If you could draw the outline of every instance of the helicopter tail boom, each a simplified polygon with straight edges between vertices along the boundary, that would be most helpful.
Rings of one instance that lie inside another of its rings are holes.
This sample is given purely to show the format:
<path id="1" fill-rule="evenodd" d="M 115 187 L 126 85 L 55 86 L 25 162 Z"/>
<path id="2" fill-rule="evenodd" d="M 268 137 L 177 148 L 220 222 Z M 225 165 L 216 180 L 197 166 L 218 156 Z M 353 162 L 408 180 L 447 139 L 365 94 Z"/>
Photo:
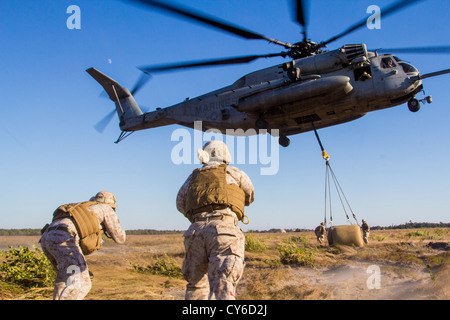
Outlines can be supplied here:
<path id="1" fill-rule="evenodd" d="M 133 118 L 139 116 L 143 114 L 141 110 L 135 100 L 133 96 L 128 89 L 123 87 L 114 80 L 94 68 L 90 68 L 86 70 L 104 89 L 108 95 L 111 100 L 115 103 L 117 113 L 121 122 L 127 119 Z"/>

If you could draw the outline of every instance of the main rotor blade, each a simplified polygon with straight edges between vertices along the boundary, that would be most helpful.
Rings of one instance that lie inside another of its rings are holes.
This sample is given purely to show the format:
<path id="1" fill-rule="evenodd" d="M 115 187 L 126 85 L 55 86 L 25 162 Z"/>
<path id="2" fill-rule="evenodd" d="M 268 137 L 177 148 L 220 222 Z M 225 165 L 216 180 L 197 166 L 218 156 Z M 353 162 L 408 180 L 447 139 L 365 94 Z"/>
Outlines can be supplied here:
<path id="1" fill-rule="evenodd" d="M 147 74 L 143 73 L 145 74 L 141 74 L 139 78 L 131 91 L 131 94 L 134 95 L 151 79 L 151 75 Z"/>
<path id="2" fill-rule="evenodd" d="M 404 9 L 409 6 L 423 0 L 400 0 L 390 6 L 386 8 L 381 10 L 381 17 L 384 18 L 403 9 Z M 352 32 L 362 27 L 366 26 L 367 22 L 367 18 L 365 18 L 347 29 L 343 32 L 333 37 L 326 41 L 321 43 L 322 46 L 325 46 L 330 43 L 342 37 L 347 35 Z"/>
<path id="3" fill-rule="evenodd" d="M 260 34 L 229 23 L 218 19 L 214 17 L 211 17 L 195 11 L 171 4 L 158 2 L 151 0 L 127 0 L 130 1 L 139 2 L 139 3 L 156 8 L 180 15 L 186 18 L 192 19 L 197 21 L 231 33 L 247 39 L 260 39 L 269 41 L 269 42 L 284 46 L 285 48 L 289 48 L 292 46 L 290 44 L 282 42 L 278 40 L 270 38 Z"/>
<path id="4" fill-rule="evenodd" d="M 302 32 L 304 37 L 303 41 L 307 41 L 307 28 L 308 22 L 307 15 L 305 9 L 304 2 L 301 0 L 295 0 L 295 13 L 296 21 L 303 27 L 303 31 Z"/>
<path id="5" fill-rule="evenodd" d="M 183 69 L 196 67 L 211 66 L 224 65 L 237 64 L 248 63 L 260 58 L 267 58 L 280 56 L 284 57 L 287 55 L 284 51 L 280 53 L 277 53 L 261 55 L 256 55 L 236 57 L 229 58 L 223 59 L 218 59 L 195 61 L 191 62 L 179 63 L 166 64 L 162 65 L 150 66 L 145 66 L 139 67 L 140 70 L 148 74 L 154 72 L 168 71 L 170 70 Z"/>
<path id="6" fill-rule="evenodd" d="M 295 1 L 296 11 L 296 19 L 304 28 L 307 24 L 307 20 L 306 17 L 304 4 L 302 0 L 297 0 Z"/>
<path id="7" fill-rule="evenodd" d="M 432 46 L 428 47 L 416 47 L 394 48 L 379 49 L 376 51 L 388 52 L 403 53 L 424 54 L 449 54 L 450 52 L 450 46 Z"/>
<path id="8" fill-rule="evenodd" d="M 95 125 L 94 128 L 100 133 L 102 133 L 108 125 L 112 119 L 116 111 L 115 109 L 114 109 Z"/>

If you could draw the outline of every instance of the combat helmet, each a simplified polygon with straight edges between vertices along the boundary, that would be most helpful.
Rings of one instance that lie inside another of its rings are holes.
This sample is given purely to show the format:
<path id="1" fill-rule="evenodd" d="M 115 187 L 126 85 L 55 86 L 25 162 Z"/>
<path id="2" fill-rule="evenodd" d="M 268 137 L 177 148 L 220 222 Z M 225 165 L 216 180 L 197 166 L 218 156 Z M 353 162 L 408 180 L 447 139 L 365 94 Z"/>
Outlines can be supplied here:
<path id="1" fill-rule="evenodd" d="M 90 198 L 90 201 L 94 201 L 102 203 L 109 204 L 112 208 L 116 208 L 117 207 L 115 195 L 113 193 L 106 191 L 100 191 L 94 196 Z"/>
<path id="2" fill-rule="evenodd" d="M 231 156 L 229 150 L 227 146 L 224 142 L 217 140 L 212 140 L 204 145 L 203 149 L 198 149 L 198 157 L 200 161 L 204 164 L 213 161 L 222 162 L 227 164 L 231 162 Z"/>

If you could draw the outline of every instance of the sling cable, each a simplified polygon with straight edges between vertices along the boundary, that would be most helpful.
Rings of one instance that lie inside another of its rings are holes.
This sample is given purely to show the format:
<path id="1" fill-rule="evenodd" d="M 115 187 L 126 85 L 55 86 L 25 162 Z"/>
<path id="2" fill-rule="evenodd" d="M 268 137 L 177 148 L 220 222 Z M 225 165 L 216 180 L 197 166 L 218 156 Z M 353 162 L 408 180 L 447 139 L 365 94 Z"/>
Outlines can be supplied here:
<path id="1" fill-rule="evenodd" d="M 331 185 L 331 181 L 334 183 L 336 191 L 338 195 L 345 214 L 348 222 L 352 224 L 347 211 L 345 204 L 346 204 L 348 209 L 351 213 L 358 226 L 359 226 L 358 221 L 344 193 L 342 188 L 339 183 L 331 167 L 328 154 L 325 150 L 315 127 L 313 123 L 312 124 L 313 129 L 318 142 L 321 149 L 323 158 L 326 162 L 325 187 L 325 205 L 324 224 L 327 225 L 327 201 L 329 204 L 330 226 L 332 225 L 333 221 L 332 212 Z"/>

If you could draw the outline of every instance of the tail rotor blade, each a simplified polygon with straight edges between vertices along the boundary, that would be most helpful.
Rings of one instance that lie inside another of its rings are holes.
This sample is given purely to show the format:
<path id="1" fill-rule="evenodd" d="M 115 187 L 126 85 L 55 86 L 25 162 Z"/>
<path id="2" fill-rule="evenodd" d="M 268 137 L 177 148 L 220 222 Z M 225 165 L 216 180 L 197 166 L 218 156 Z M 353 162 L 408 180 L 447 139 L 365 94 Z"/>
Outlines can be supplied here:
<path id="1" fill-rule="evenodd" d="M 109 99 L 109 97 L 106 91 L 103 90 L 99 95 L 100 98 L 105 98 Z"/>
<path id="2" fill-rule="evenodd" d="M 103 132 L 108 125 L 111 121 L 116 111 L 115 109 L 114 109 L 95 125 L 94 127 L 99 133 L 103 133 Z"/>
<path id="3" fill-rule="evenodd" d="M 153 77 L 149 74 L 143 73 L 142 72 L 139 78 L 131 91 L 131 94 L 134 95 Z"/>

